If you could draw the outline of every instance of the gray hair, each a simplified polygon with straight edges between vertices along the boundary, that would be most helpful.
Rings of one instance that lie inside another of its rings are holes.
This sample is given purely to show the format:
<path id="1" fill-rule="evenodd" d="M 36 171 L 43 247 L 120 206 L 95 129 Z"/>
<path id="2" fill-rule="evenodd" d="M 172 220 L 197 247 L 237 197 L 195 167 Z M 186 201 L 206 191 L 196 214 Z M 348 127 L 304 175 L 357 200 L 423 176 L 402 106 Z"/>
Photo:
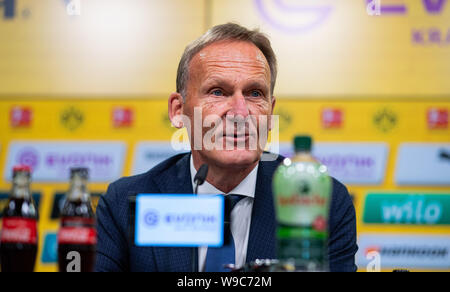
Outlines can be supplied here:
<path id="1" fill-rule="evenodd" d="M 264 55 L 269 65 L 271 73 L 271 93 L 273 96 L 277 75 L 277 61 L 276 56 L 271 46 L 270 41 L 266 35 L 262 33 L 257 29 L 251 30 L 234 23 L 226 23 L 228 24 L 219 25 L 212 28 L 202 36 L 187 46 L 180 61 L 177 74 L 177 79 L 176 84 L 178 93 L 182 95 L 184 100 L 186 99 L 187 87 L 187 83 L 189 79 L 189 65 L 194 56 L 204 48 L 213 43 L 228 40 L 232 40 L 250 42 L 260 49 Z"/>

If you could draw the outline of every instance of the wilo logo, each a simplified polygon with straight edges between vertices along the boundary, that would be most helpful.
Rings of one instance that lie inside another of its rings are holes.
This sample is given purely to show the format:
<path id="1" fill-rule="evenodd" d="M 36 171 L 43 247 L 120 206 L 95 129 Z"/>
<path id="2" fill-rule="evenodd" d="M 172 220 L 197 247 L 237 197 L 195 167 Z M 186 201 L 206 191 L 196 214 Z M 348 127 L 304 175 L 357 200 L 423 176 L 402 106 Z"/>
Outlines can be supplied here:
<path id="1" fill-rule="evenodd" d="M 81 0 L 65 0 L 66 4 L 66 11 L 69 16 L 77 16 L 81 15 Z"/>
<path id="2" fill-rule="evenodd" d="M 380 195 L 376 194 L 367 195 L 364 216 L 364 223 L 393 224 L 430 225 L 446 225 L 450 224 L 450 216 L 449 212 L 450 204 L 450 195 L 399 195 L 395 194 L 389 195 L 384 194 Z"/>
<path id="3" fill-rule="evenodd" d="M 410 200 L 405 202 L 401 204 L 394 204 L 387 202 L 382 205 L 383 221 L 387 223 L 393 222 L 396 223 L 434 224 L 438 222 L 441 217 L 442 213 L 442 206 L 438 202 L 426 204 L 424 199 L 418 199 L 416 200 Z"/>

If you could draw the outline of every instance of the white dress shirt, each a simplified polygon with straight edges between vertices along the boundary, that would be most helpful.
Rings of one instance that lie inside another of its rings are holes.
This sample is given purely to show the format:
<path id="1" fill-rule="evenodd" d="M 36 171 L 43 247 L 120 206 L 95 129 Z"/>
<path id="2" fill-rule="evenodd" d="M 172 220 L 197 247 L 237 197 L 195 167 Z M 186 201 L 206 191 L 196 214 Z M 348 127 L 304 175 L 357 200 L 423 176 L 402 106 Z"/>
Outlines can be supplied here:
<path id="1" fill-rule="evenodd" d="M 231 230 L 235 243 L 236 258 L 235 261 L 237 268 L 243 267 L 246 262 L 248 243 L 250 230 L 251 218 L 256 186 L 258 169 L 258 164 L 253 171 L 234 189 L 226 195 L 231 194 L 236 194 L 248 197 L 243 199 L 233 208 L 231 215 Z M 206 181 L 203 185 L 199 186 L 198 191 L 198 195 L 224 194 L 221 191 Z M 199 263 L 199 271 L 204 271 L 208 247 L 200 247 L 198 255 Z M 190 169 L 193 188 L 195 188 L 194 178 L 197 172 L 194 166 L 192 154 L 191 156 L 190 163 Z"/>

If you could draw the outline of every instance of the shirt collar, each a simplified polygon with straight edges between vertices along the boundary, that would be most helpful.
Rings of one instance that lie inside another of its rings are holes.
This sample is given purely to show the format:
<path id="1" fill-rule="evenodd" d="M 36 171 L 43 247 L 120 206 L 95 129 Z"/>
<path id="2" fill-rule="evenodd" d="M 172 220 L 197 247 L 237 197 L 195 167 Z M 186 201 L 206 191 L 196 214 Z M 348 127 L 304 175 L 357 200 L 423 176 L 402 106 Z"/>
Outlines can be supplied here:
<path id="1" fill-rule="evenodd" d="M 231 191 L 227 194 L 237 194 L 253 198 L 255 197 L 255 193 L 259 163 L 248 176 L 236 187 Z M 198 194 L 221 194 L 223 193 L 214 186 L 209 183 L 206 180 L 203 185 L 199 186 L 198 190 Z M 190 163 L 190 168 L 192 184 L 195 190 L 194 176 L 198 173 L 194 166 L 193 158 L 191 154 Z"/>

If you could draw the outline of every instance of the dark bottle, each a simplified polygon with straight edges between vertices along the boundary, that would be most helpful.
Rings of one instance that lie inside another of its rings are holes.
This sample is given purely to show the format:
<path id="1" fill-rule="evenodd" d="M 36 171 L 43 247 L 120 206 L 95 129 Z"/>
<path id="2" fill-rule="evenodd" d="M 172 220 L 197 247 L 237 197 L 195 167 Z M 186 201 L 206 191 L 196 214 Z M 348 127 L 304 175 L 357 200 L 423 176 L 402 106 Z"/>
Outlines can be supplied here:
<path id="1" fill-rule="evenodd" d="M 1 268 L 2 272 L 33 272 L 34 270 L 38 246 L 38 232 L 37 228 L 38 218 L 38 213 L 30 191 L 31 175 L 31 169 L 27 166 L 18 166 L 13 168 L 13 184 L 11 194 L 7 205 L 3 213 L 3 219 L 0 244 L 0 254 Z"/>
<path id="2" fill-rule="evenodd" d="M 63 208 L 61 212 L 61 227 L 58 236 L 58 263 L 60 272 L 92 272 L 94 269 L 97 238 L 96 223 L 95 215 L 92 206 L 91 198 L 87 189 L 88 175 L 88 169 L 84 168 L 75 168 L 71 170 L 71 180 L 70 189 L 66 196 L 66 200 Z"/>

